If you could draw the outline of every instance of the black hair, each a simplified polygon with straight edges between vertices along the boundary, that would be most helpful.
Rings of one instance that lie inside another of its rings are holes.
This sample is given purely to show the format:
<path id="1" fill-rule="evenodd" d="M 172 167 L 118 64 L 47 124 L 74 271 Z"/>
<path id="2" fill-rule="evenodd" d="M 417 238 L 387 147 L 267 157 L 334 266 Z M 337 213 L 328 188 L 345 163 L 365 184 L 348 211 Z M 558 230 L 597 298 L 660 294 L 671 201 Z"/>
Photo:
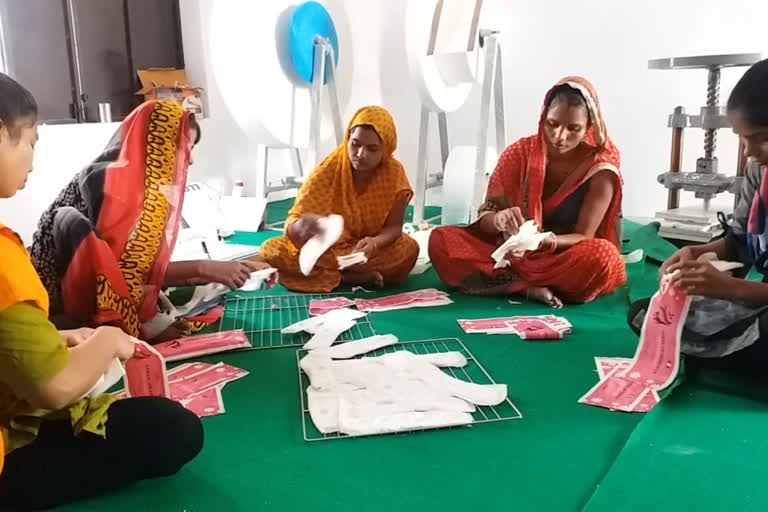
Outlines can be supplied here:
<path id="1" fill-rule="evenodd" d="M 591 117 L 586 100 L 582 93 L 577 89 L 568 84 L 560 84 L 553 89 L 545 105 L 548 111 L 554 103 L 564 102 L 571 106 L 582 106 L 587 112 L 590 124 L 591 122 Z"/>
<path id="2" fill-rule="evenodd" d="M 189 117 L 189 124 L 190 128 L 196 129 L 196 134 L 194 142 L 194 145 L 196 145 L 200 142 L 201 138 L 201 129 L 199 123 L 196 118 L 193 112 Z"/>
<path id="3" fill-rule="evenodd" d="M 20 123 L 26 120 L 36 120 L 38 113 L 38 108 L 37 103 L 30 91 L 8 75 L 0 72 L 0 120 L 7 128 L 12 138 L 17 139 L 20 135 Z"/>
<path id="4" fill-rule="evenodd" d="M 755 64 L 748 69 L 733 89 L 727 103 L 728 112 L 738 111 L 743 114 L 749 123 L 758 126 L 764 127 L 768 126 L 768 58 Z"/>

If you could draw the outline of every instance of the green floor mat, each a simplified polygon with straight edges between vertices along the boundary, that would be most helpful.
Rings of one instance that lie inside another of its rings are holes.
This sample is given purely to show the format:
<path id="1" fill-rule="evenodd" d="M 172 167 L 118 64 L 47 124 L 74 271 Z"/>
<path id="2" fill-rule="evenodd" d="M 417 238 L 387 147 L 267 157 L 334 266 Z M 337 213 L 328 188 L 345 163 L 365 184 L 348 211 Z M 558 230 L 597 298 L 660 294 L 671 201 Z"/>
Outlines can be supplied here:
<path id="1" fill-rule="evenodd" d="M 621 511 L 632 512 L 696 510 L 700 511 L 763 511 L 768 509 L 768 494 L 764 487 L 766 475 L 765 457 L 768 452 L 768 402 L 764 392 L 761 399 L 737 395 L 695 379 L 685 383 L 646 416 L 631 436 L 626 446 L 586 507 L 585 512 Z"/>
<path id="2" fill-rule="evenodd" d="M 536 303 L 510 304 L 506 298 L 470 297 L 452 293 L 453 305 L 372 314 L 375 331 L 395 334 L 403 341 L 458 337 L 497 382 L 508 384 L 509 395 L 522 412 L 524 419 L 448 430 L 357 439 L 309 442 L 303 441 L 295 350 L 286 348 L 218 355 L 200 360 L 215 362 L 222 360 L 251 371 L 248 377 L 229 384 L 222 390 L 227 414 L 203 419 L 207 438 L 202 454 L 174 477 L 137 483 L 105 497 L 75 504 L 62 510 L 81 511 L 203 511 L 301 510 L 326 511 L 459 510 L 578 511 L 586 504 L 600 479 L 607 473 L 642 415 L 617 413 L 578 404 L 576 400 L 598 381 L 593 356 L 632 357 L 638 340 L 624 321 L 631 290 L 655 287 L 653 264 L 642 262 L 628 270 L 630 282 L 615 293 L 585 305 L 569 306 L 557 312 Z M 463 318 L 555 313 L 567 317 L 575 329 L 560 342 L 526 342 L 512 335 L 464 335 L 455 320 Z M 433 268 L 422 275 L 412 276 L 403 287 L 383 293 L 442 286 Z M 268 234 L 238 234 L 234 243 L 261 243 Z M 289 293 L 278 286 L 270 294 Z"/>
<path id="3" fill-rule="evenodd" d="M 589 304 L 560 310 L 574 325 L 574 333 L 557 342 L 525 342 L 514 336 L 463 335 L 456 319 L 521 314 L 548 314 L 553 310 L 536 304 L 511 305 L 503 298 L 478 298 L 453 294 L 455 305 L 374 314 L 373 322 L 378 333 L 394 333 L 402 340 L 460 337 L 493 378 L 509 385 L 509 395 L 525 416 L 520 420 L 433 432 L 306 443 L 302 438 L 295 350 L 275 349 L 220 355 L 202 360 L 222 361 L 248 369 L 252 375 L 230 384 L 223 391 L 227 414 L 204 419 L 207 440 L 202 454 L 176 477 L 138 483 L 104 498 L 79 503 L 63 510 L 143 510 L 246 511 L 262 509 L 279 510 L 358 511 L 364 503 L 366 510 L 482 510 L 514 508 L 518 510 L 579 510 L 640 418 L 577 404 L 577 399 L 598 380 L 592 359 L 594 355 L 631 356 L 637 341 L 617 312 L 625 308 L 626 298 L 619 293 Z M 439 285 L 433 270 L 409 280 L 407 290 Z"/>
<path id="4" fill-rule="evenodd" d="M 629 252 L 639 249 L 643 249 L 646 257 L 659 263 L 663 262 L 667 259 L 677 250 L 676 246 L 658 235 L 658 224 L 652 223 L 644 225 L 640 225 L 625 219 L 624 224 L 624 241 L 623 248 L 624 252 Z"/>

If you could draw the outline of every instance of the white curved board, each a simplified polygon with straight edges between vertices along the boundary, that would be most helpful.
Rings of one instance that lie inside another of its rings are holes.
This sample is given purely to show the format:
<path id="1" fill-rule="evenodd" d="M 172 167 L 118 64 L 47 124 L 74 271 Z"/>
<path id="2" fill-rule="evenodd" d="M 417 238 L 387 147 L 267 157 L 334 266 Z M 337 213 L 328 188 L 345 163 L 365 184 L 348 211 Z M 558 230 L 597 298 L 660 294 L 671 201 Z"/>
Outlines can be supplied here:
<path id="1" fill-rule="evenodd" d="M 411 75 L 423 104 L 430 110 L 435 111 L 452 112 L 458 110 L 467 100 L 477 76 L 478 44 L 471 45 L 470 35 L 475 2 L 463 0 L 444 0 L 434 43 L 434 48 L 430 48 L 431 38 L 436 9 L 440 0 L 409 0 L 405 8 L 405 47 Z M 473 46 L 473 51 L 467 52 Z M 434 53 L 429 55 L 431 49 Z"/>
<path id="2" fill-rule="evenodd" d="M 310 89 L 294 73 L 288 51 L 288 26 L 293 9 L 304 2 L 288 0 L 255 1 L 251 0 L 229 0 L 212 2 L 208 48 L 214 76 L 224 102 L 233 117 L 250 140 L 267 145 L 305 148 L 309 146 L 311 108 Z M 350 37 L 349 24 L 342 0 L 318 0 L 331 14 L 338 35 L 340 52 L 336 78 L 341 111 L 345 112 L 352 81 L 353 45 Z M 321 132 L 322 141 L 333 137 L 332 122 L 324 116 Z M 327 113 L 327 105 L 322 110 Z"/>

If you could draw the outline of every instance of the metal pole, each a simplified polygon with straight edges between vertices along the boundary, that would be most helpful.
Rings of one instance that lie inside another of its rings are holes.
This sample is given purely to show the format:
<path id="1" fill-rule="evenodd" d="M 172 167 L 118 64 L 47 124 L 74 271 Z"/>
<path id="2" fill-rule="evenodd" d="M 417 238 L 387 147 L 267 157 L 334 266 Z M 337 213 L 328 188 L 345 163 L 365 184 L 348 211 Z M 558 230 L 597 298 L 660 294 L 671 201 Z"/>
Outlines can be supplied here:
<path id="1" fill-rule="evenodd" d="M 85 102 L 87 97 L 83 89 L 83 80 L 80 62 L 77 23 L 73 0 L 66 0 L 67 16 L 68 14 L 71 42 L 71 46 L 75 83 L 75 117 L 78 122 L 82 122 L 86 121 L 86 107 Z"/>
<path id="2" fill-rule="evenodd" d="M 444 171 L 449 155 L 449 146 L 447 126 L 447 116 L 445 112 L 438 112 L 437 115 L 439 136 L 441 153 L 442 168 Z"/>
<path id="3" fill-rule="evenodd" d="M 314 47 L 313 73 L 311 85 L 311 109 L 310 132 L 310 141 L 308 155 L 309 166 L 315 166 L 318 160 L 321 119 L 321 98 L 322 88 L 325 77 L 325 50 L 320 40 L 316 39 Z"/>
<path id="4" fill-rule="evenodd" d="M 707 107 L 713 108 L 719 105 L 721 71 L 719 67 L 709 69 L 707 92 Z M 704 148 L 705 158 L 712 159 L 716 150 L 717 134 L 716 129 L 705 129 Z"/>
<path id="5" fill-rule="evenodd" d="M 426 107 L 422 106 L 421 111 L 419 129 L 419 136 L 417 162 L 417 172 L 415 185 L 414 204 L 413 222 L 420 225 L 424 220 L 427 184 L 427 142 L 429 130 L 429 112 Z"/>
<path id="6" fill-rule="evenodd" d="M 670 161 L 670 173 L 681 173 L 684 136 L 684 128 L 679 121 L 685 114 L 685 110 L 682 106 L 678 106 L 674 110 L 671 123 L 672 125 L 672 137 Z M 671 210 L 679 207 L 680 189 L 670 189 L 668 192 L 668 202 L 667 209 Z"/>
<path id="7" fill-rule="evenodd" d="M 326 86 L 328 93 L 330 104 L 330 108 L 336 139 L 336 143 L 340 144 L 344 138 L 344 129 L 342 123 L 336 83 L 335 56 L 333 47 L 327 39 L 323 39 L 322 43 L 324 50 L 326 65 L 329 77 L 328 82 Z"/>

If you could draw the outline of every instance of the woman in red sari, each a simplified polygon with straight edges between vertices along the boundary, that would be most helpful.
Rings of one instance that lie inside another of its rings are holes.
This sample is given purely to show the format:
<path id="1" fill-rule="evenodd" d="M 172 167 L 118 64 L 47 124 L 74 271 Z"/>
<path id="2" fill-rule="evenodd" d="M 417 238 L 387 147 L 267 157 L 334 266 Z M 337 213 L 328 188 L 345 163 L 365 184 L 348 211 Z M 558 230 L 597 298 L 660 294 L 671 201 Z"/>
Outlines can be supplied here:
<path id="1" fill-rule="evenodd" d="M 31 257 L 50 298 L 52 320 L 67 326 L 116 325 L 130 335 L 155 342 L 187 335 L 215 320 L 218 313 L 177 319 L 161 311 L 161 289 L 170 286 L 194 285 L 218 282 L 234 289 L 242 285 L 252 272 L 269 266 L 263 262 L 243 261 L 230 262 L 202 261 L 170 262 L 180 223 L 185 187 L 192 149 L 200 137 L 200 128 L 193 115 L 174 102 L 150 101 L 141 105 L 126 118 L 102 154 L 73 178 L 41 218 L 32 244 Z"/>
<path id="2" fill-rule="evenodd" d="M 619 222 L 622 195 L 619 151 L 607 136 L 604 120 L 594 89 L 586 79 L 569 76 L 557 83 L 546 95 L 537 135 L 521 139 L 504 151 L 490 180 L 485 202 L 480 208 L 478 221 L 468 227 L 443 227 L 435 229 L 430 239 L 429 250 L 432 263 L 443 281 L 467 294 L 484 295 L 506 295 L 519 294 L 555 306 L 561 306 L 563 301 L 583 303 L 615 290 L 626 281 L 624 265 L 619 253 Z M 496 270 L 491 255 L 506 238 L 517 233 L 520 225 L 530 218 L 544 231 L 551 231 L 554 235 L 544 240 L 537 250 L 527 252 L 518 257 L 506 256 L 511 265 Z"/>

